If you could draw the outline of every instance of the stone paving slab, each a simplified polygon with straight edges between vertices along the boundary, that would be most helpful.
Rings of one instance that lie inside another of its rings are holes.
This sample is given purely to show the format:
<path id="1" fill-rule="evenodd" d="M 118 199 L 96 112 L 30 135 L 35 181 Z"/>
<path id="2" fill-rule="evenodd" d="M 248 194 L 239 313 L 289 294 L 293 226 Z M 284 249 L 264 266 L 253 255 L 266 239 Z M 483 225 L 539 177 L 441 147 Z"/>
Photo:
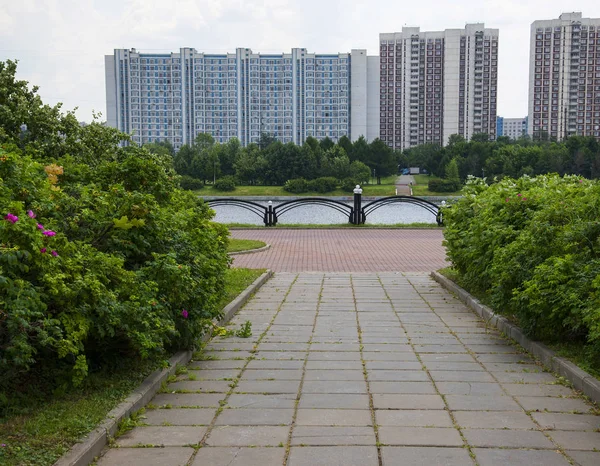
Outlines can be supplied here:
<path id="1" fill-rule="evenodd" d="M 266 466 L 339 465 L 350 466 L 435 465 L 599 465 L 600 417 L 597 410 L 493 329 L 488 328 L 455 298 L 424 274 L 278 273 L 233 320 L 234 326 L 250 319 L 254 333 L 249 339 L 215 338 L 202 355 L 150 402 L 139 426 L 115 440 L 119 448 L 110 448 L 98 464 L 102 466 L 159 464 Z"/>

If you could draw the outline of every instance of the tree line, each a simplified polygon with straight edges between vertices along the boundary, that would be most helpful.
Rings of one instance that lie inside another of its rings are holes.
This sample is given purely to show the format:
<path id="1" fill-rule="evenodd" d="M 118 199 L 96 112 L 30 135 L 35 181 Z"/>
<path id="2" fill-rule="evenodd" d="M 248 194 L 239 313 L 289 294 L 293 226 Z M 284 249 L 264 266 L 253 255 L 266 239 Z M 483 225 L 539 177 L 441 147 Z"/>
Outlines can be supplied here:
<path id="1" fill-rule="evenodd" d="M 173 157 L 174 166 L 177 172 L 206 182 L 215 180 L 225 176 L 234 176 L 239 183 L 247 185 L 283 185 L 287 180 L 301 178 L 311 180 L 321 177 L 334 177 L 339 180 L 351 178 L 360 183 L 367 182 L 371 176 L 375 176 L 379 185 L 382 177 L 397 173 L 397 155 L 382 141 L 377 139 L 369 144 L 363 136 L 353 143 L 344 135 L 335 144 L 329 137 L 319 141 L 313 137 L 308 137 L 302 145 L 291 143 L 283 143 L 266 134 L 261 135 L 259 142 L 243 147 L 238 139 L 234 138 L 223 144 L 217 143 L 211 135 L 200 133 L 191 145 L 184 145 L 176 153 L 169 142 L 145 144 L 146 148 L 153 152 L 170 153 Z"/>
<path id="2" fill-rule="evenodd" d="M 487 134 L 476 134 L 468 141 L 458 135 L 450 136 L 448 145 L 444 147 L 433 144 L 424 144 L 401 151 L 394 151 L 378 138 L 369 143 L 362 136 L 353 143 L 347 136 L 342 136 L 337 143 L 328 138 L 319 141 L 313 137 L 308 137 L 302 145 L 281 142 L 266 134 L 262 134 L 258 142 L 243 147 L 238 139 L 234 138 L 223 144 L 217 143 L 211 135 L 200 133 L 192 144 L 182 146 L 177 153 L 169 142 L 157 142 L 144 145 L 152 152 L 172 155 L 175 169 L 181 175 L 186 175 L 204 182 L 213 181 L 225 176 L 235 177 L 238 183 L 248 185 L 283 185 L 287 180 L 301 178 L 312 180 L 319 177 L 334 177 L 339 180 L 352 179 L 359 183 L 365 183 L 374 175 L 379 185 L 382 177 L 396 174 L 400 168 L 418 167 L 439 178 L 447 178 L 449 169 L 454 179 L 455 163 L 460 180 L 465 180 L 469 175 L 491 178 L 516 177 L 551 173 L 580 175 L 590 178 L 600 178 L 600 143 L 593 137 L 572 136 L 560 142 L 536 141 L 526 137 L 515 140 L 502 136 L 491 142 Z"/>

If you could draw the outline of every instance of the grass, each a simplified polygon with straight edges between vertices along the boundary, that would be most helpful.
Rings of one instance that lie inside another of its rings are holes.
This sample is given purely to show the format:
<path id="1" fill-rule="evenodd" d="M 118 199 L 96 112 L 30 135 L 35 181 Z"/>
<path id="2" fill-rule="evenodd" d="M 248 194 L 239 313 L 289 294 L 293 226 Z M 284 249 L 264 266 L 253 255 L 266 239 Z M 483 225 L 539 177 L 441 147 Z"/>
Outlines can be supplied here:
<path id="1" fill-rule="evenodd" d="M 552 349 L 560 356 L 570 361 L 581 369 L 587 372 L 594 377 L 600 379 L 600 363 L 586 357 L 586 352 L 583 343 L 574 341 L 572 342 L 560 342 L 542 341 Z M 455 269 L 450 267 L 439 270 L 438 272 L 453 281 L 467 291 L 484 304 L 493 309 L 486 293 L 475 289 L 463 280 Z M 515 316 L 502 315 L 518 327 L 519 323 Z M 500 315 L 503 314 L 494 310 Z"/>
<path id="2" fill-rule="evenodd" d="M 14 399 L 6 414 L 0 413 L 0 446 L 0 461 L 2 466 L 40 466 L 51 465 L 74 444 L 82 437 L 91 431 L 105 418 L 108 413 L 124 399 L 154 370 L 161 364 L 142 363 L 125 359 L 121 365 L 111 370 L 105 369 L 91 374 L 86 380 L 84 387 L 52 392 L 31 388 Z M 234 268 L 227 270 L 225 293 L 219 304 L 223 308 L 260 275 L 265 271 Z M 42 379 L 35 386 L 44 387 Z"/>
<path id="3" fill-rule="evenodd" d="M 287 196 L 303 197 L 314 196 L 318 197 L 341 196 L 352 196 L 352 193 L 338 189 L 334 191 L 326 193 L 319 193 L 314 191 L 298 194 L 291 193 L 283 190 L 283 186 L 237 186 L 234 191 L 222 191 L 214 189 L 211 185 L 205 188 L 194 192 L 199 196 L 229 196 L 233 197 L 246 196 L 274 196 L 272 197 Z M 390 196 L 395 194 L 395 185 L 396 175 L 381 178 L 382 184 L 368 184 L 362 185 L 364 196 Z"/>
<path id="4" fill-rule="evenodd" d="M 225 293 L 219 304 L 222 309 L 224 307 L 234 299 L 252 283 L 266 270 L 264 269 L 229 268 L 227 272 L 225 291 Z"/>
<path id="5" fill-rule="evenodd" d="M 438 178 L 420 174 L 418 175 L 413 175 L 415 179 L 416 185 L 413 185 L 413 196 L 456 196 L 461 195 L 461 191 L 453 192 L 443 192 L 439 193 L 430 191 L 428 187 L 429 180 L 439 179 Z"/>
<path id="6" fill-rule="evenodd" d="M 232 252 L 237 252 L 258 249 L 266 246 L 266 243 L 256 240 L 250 240 L 242 239 L 230 238 L 228 247 L 227 252 L 231 253 Z"/>

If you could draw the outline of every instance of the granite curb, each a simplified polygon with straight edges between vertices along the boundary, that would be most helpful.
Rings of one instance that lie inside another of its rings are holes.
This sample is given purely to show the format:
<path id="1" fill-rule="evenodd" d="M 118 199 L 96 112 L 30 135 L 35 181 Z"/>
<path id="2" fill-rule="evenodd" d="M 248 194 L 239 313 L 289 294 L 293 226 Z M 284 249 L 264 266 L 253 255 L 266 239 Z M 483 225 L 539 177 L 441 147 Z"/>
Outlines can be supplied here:
<path id="1" fill-rule="evenodd" d="M 574 388 L 582 392 L 594 402 L 600 403 L 600 381 L 581 369 L 570 361 L 556 355 L 554 351 L 542 343 L 531 340 L 524 334 L 522 330 L 503 317 L 494 313 L 492 309 L 484 305 L 465 290 L 451 280 L 437 272 L 431 272 L 432 278 L 448 290 L 456 294 L 465 305 L 476 312 L 486 323 L 495 327 L 509 337 L 517 342 L 525 349 L 541 361 L 544 366 L 570 381 Z"/>
<path id="2" fill-rule="evenodd" d="M 239 255 L 250 254 L 261 252 L 269 249 L 272 245 L 268 244 L 267 245 L 260 248 L 253 249 L 240 251 L 232 252 L 228 253 L 228 255 L 233 256 Z"/>
<path id="3" fill-rule="evenodd" d="M 108 413 L 106 418 L 98 427 L 88 434 L 82 442 L 76 444 L 53 465 L 56 466 L 86 466 L 93 462 L 96 457 L 100 455 L 110 438 L 114 437 L 120 422 L 124 419 L 145 406 L 160 389 L 169 376 L 174 374 L 178 365 L 185 365 L 192 359 L 192 351 L 180 351 L 169 359 L 169 368 L 155 371 L 146 378 L 139 387 L 132 392 L 124 401 Z M 223 316 L 218 325 L 226 324 L 246 302 L 273 274 L 272 270 L 267 270 L 249 286 L 235 299 L 223 309 Z M 207 334 L 202 338 L 202 342 L 208 341 L 213 335 Z"/>

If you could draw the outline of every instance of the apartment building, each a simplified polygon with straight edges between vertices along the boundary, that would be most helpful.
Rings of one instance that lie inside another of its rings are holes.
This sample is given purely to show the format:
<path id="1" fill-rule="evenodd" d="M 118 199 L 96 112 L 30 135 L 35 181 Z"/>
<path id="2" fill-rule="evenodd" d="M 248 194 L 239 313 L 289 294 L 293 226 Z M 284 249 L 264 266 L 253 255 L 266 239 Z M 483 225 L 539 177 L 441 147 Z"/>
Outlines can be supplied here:
<path id="1" fill-rule="evenodd" d="M 498 30 L 485 28 L 484 24 L 469 24 L 463 29 L 451 29 L 433 32 L 421 32 L 419 27 L 404 27 L 400 33 L 380 33 L 380 138 L 394 149 L 405 149 L 416 145 L 428 143 L 446 145 L 451 134 L 459 134 L 469 140 L 475 133 L 487 133 L 493 140 L 496 136 L 496 116 L 498 49 Z"/>
<path id="2" fill-rule="evenodd" d="M 291 53 L 275 54 L 258 54 L 247 48 L 238 48 L 235 53 L 221 54 L 206 54 L 191 48 L 181 48 L 178 53 L 154 54 L 139 53 L 136 49 L 118 49 L 105 57 L 108 124 L 130 134 L 138 144 L 168 139 L 176 148 L 192 142 L 198 133 L 210 133 L 219 143 L 237 137 L 243 145 L 258 141 L 261 133 L 268 133 L 280 141 L 301 144 L 309 135 L 321 139 L 328 137 L 336 142 L 343 134 L 355 139 L 362 135 L 367 136 L 367 126 L 373 139 L 379 128 L 360 120 L 361 110 L 355 111 L 356 124 L 352 126 L 352 106 L 368 108 L 368 101 L 378 100 L 378 92 L 374 93 L 372 82 L 379 63 L 366 56 L 366 50 L 353 50 L 349 53 L 327 54 L 313 54 L 302 48 L 292 49 Z"/>
<path id="3" fill-rule="evenodd" d="M 528 117 L 522 118 L 506 118 L 498 116 L 497 119 L 496 137 L 506 136 L 514 140 L 518 139 L 523 136 L 527 134 Z"/>
<path id="4" fill-rule="evenodd" d="M 558 19 L 534 21 L 531 26 L 529 87 L 528 132 L 535 138 L 560 140 L 573 135 L 593 136 L 600 137 L 600 19 L 583 18 L 580 12 L 561 14 Z"/>

